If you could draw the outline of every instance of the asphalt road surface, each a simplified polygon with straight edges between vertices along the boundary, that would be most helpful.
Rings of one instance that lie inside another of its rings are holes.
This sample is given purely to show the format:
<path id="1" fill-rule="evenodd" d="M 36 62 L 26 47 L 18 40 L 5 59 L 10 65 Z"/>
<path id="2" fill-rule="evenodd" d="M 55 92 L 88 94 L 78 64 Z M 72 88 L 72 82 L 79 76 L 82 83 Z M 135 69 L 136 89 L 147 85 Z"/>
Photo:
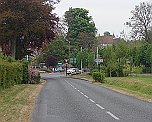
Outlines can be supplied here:
<path id="1" fill-rule="evenodd" d="M 35 107 L 32 116 L 32 122 L 152 122 L 152 103 L 145 102 L 126 95 L 120 94 L 120 93 L 109 90 L 103 87 L 97 86 L 90 83 L 89 82 L 77 79 L 59 77 L 64 75 L 65 74 L 59 75 L 61 74 L 44 74 L 43 73 L 42 78 L 46 79 L 47 81 L 45 85 L 39 95 L 37 99 Z"/>

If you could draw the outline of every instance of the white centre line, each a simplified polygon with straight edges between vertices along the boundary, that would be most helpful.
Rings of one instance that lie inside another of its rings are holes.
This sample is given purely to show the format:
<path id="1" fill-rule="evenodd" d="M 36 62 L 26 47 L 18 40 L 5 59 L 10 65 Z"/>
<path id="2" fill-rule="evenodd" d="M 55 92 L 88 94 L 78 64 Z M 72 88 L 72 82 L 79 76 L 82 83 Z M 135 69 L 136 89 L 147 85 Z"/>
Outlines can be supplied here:
<path id="1" fill-rule="evenodd" d="M 91 99 L 88 99 L 92 102 L 94 103 L 96 102 Z"/>
<path id="2" fill-rule="evenodd" d="M 101 109 L 105 109 L 105 108 L 98 104 L 95 105 L 97 106 Z"/>
<path id="3" fill-rule="evenodd" d="M 119 118 L 115 116 L 115 115 L 110 112 L 107 112 L 107 114 L 108 114 L 112 117 L 117 120 L 119 120 Z"/>
<path id="4" fill-rule="evenodd" d="M 87 98 L 90 98 L 86 95 L 83 95 Z"/>
<path id="5" fill-rule="evenodd" d="M 69 82 L 65 80 L 67 83 L 79 92 L 87 98 L 90 98 L 82 92 L 71 84 Z M 110 112 L 108 110 L 107 114 L 108 114 L 112 117 L 117 120 L 121 120 L 119 118 Z M 105 108 L 98 104 L 94 104 L 101 109 L 105 109 Z M 91 99 L 88 99 L 93 103 L 95 103 L 95 101 Z"/>
<path id="6" fill-rule="evenodd" d="M 79 92 L 83 95 L 85 94 L 83 92 Z"/>

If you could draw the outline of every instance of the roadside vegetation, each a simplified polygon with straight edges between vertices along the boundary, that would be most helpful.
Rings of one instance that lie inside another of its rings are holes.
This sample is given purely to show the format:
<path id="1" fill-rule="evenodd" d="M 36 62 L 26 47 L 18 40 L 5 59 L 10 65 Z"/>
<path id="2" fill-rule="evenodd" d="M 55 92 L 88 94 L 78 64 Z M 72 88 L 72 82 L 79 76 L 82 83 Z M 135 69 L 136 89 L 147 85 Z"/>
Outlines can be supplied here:
<path id="1" fill-rule="evenodd" d="M 55 68 L 59 64 L 64 66 L 64 69 L 68 62 L 69 67 L 76 67 L 88 73 L 86 76 L 75 76 L 78 77 L 88 78 L 92 81 L 97 84 L 103 85 L 110 88 L 122 90 L 135 95 L 152 100 L 152 77 L 139 75 L 138 74 L 152 73 L 152 21 L 151 14 L 152 7 L 151 3 L 142 3 L 136 6 L 132 13 L 131 21 L 125 24 L 132 28 L 133 36 L 132 40 L 125 40 L 125 34 L 118 38 L 114 38 L 113 44 L 105 46 L 100 44 L 97 36 L 97 31 L 92 16 L 89 16 L 89 10 L 82 8 L 69 8 L 69 10 L 65 12 L 64 17 L 62 22 L 53 12 L 54 4 L 60 2 L 60 0 L 1 0 L 0 5 L 0 27 L 0 50 L 3 54 L 0 54 L 0 121 L 21 121 L 24 116 L 29 116 L 30 112 L 25 109 L 32 105 L 36 95 L 37 95 L 41 84 L 37 84 L 40 82 L 40 75 L 37 69 L 33 68 L 34 67 L 40 66 L 40 64 L 45 64 L 44 70 L 50 72 L 52 71 L 48 68 Z M 103 36 L 113 36 L 109 32 L 105 32 Z M 97 63 L 95 59 L 102 59 L 102 61 Z M 64 62 L 66 58 L 67 62 Z M 27 114 L 24 114 L 25 110 Z M 136 74 L 133 76 L 129 75 Z"/>
<path id="2" fill-rule="evenodd" d="M 23 84 L 15 85 L 11 87 L 4 90 L 0 91 L 0 121 L 3 122 L 30 122 L 31 115 L 35 101 L 35 100 L 39 93 L 43 85 L 42 83 L 40 84 Z"/>
<path id="3" fill-rule="evenodd" d="M 146 76 L 138 75 L 140 76 L 136 76 L 120 77 L 111 77 L 113 78 L 108 77 L 106 78 L 104 83 L 103 85 L 107 86 L 107 87 L 116 89 L 124 91 L 137 97 L 138 98 L 143 99 L 147 100 L 146 99 L 151 102 L 152 102 L 152 76 Z"/>

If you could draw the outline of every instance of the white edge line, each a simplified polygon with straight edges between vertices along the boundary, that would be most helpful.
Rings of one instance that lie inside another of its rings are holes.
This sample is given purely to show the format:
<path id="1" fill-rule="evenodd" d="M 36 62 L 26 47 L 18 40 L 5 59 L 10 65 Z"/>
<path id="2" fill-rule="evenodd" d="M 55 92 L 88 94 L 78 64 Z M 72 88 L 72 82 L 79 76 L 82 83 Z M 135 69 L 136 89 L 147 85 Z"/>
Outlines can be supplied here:
<path id="1" fill-rule="evenodd" d="M 101 109 L 106 109 L 104 108 L 98 104 L 95 105 L 97 106 Z"/>
<path id="2" fill-rule="evenodd" d="M 115 116 L 115 115 L 110 112 L 107 112 L 107 114 L 108 114 L 112 117 L 117 120 L 119 120 L 119 118 Z"/>

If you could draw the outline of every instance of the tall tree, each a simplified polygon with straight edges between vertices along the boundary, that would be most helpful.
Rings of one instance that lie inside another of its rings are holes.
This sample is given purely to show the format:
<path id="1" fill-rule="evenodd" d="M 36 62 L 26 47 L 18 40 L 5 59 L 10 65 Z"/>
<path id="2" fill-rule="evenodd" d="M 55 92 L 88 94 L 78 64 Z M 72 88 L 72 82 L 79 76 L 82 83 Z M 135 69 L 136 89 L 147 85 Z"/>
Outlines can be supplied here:
<path id="1" fill-rule="evenodd" d="M 55 36 L 56 24 L 57 26 L 58 19 L 52 12 L 53 8 L 54 10 L 53 3 L 54 5 L 53 0 L 0 0 L 0 42 L 8 44 L 11 48 L 11 55 L 17 59 L 21 59 L 22 58 L 26 55 L 31 53 L 33 50 L 41 48 L 44 44 L 50 42 Z"/>
<path id="2" fill-rule="evenodd" d="M 132 11 L 131 12 L 132 14 L 131 21 L 132 22 L 128 23 L 132 28 L 132 32 L 134 37 L 143 38 L 145 38 L 143 39 L 147 42 L 150 42 L 150 38 L 148 34 L 148 32 L 150 29 L 151 26 L 152 28 L 152 4 L 147 2 L 148 3 L 142 2 L 144 3 L 140 3 L 140 5 L 134 7 L 136 8 Z"/>
<path id="3" fill-rule="evenodd" d="M 82 47 L 84 49 L 85 48 L 89 50 L 90 52 L 97 43 L 97 40 L 93 33 L 90 33 L 82 32 L 78 34 L 78 44 L 79 48 Z"/>
<path id="4" fill-rule="evenodd" d="M 69 8 L 69 10 L 65 12 L 64 19 L 65 22 L 68 28 L 67 39 L 71 42 L 72 46 L 73 44 L 77 46 L 79 45 L 78 39 L 78 35 L 81 33 L 92 33 L 92 36 L 95 37 L 96 32 L 95 23 L 93 21 L 92 17 L 88 15 L 89 11 L 85 9 L 81 8 Z"/>
<path id="5" fill-rule="evenodd" d="M 64 59 L 64 58 L 68 57 L 69 53 L 68 46 L 66 42 L 64 41 L 63 40 L 60 36 L 56 37 L 48 46 L 47 50 L 45 49 L 41 54 L 43 58 L 44 59 L 49 56 L 51 55 L 52 56 L 56 58 L 58 62 L 61 61 L 61 63 Z"/>

